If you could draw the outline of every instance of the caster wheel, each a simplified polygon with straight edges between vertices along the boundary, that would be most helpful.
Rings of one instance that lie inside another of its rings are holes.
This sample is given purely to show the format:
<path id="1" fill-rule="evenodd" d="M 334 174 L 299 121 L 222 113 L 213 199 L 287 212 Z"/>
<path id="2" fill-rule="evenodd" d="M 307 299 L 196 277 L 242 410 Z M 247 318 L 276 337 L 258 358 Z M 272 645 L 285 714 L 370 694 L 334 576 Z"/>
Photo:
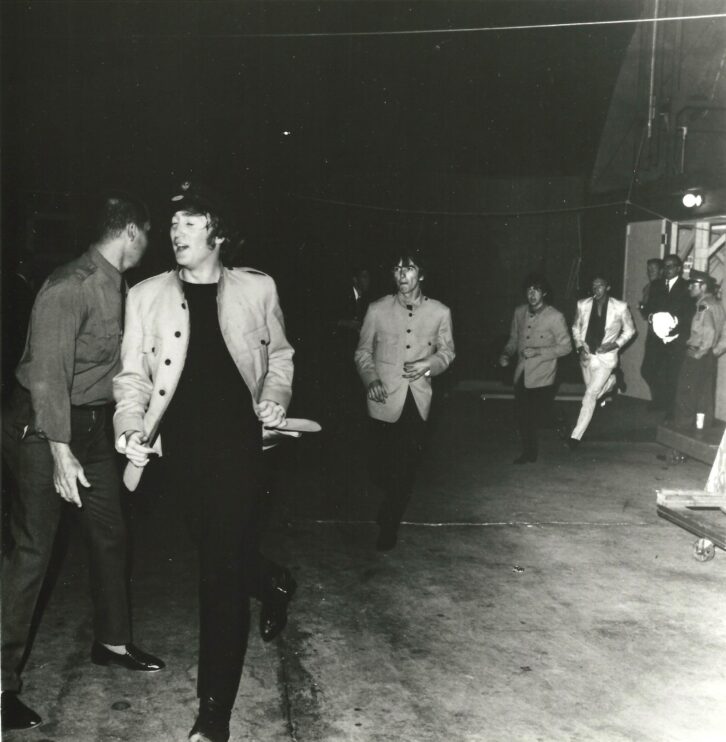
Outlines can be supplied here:
<path id="1" fill-rule="evenodd" d="M 694 543 L 694 558 L 699 561 L 704 562 L 712 560 L 715 555 L 715 546 L 709 539 L 701 538 Z"/>

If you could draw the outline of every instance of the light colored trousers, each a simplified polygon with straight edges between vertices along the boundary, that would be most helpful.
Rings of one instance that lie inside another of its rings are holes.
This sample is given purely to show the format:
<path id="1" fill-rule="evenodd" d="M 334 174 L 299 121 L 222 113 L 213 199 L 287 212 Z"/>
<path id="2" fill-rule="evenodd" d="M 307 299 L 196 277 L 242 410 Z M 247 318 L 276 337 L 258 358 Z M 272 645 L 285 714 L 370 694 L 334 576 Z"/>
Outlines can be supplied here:
<path id="1" fill-rule="evenodd" d="M 577 423 L 570 437 L 580 440 L 584 434 L 592 418 L 598 399 L 611 391 L 616 382 L 614 371 L 614 366 L 610 363 L 605 363 L 599 355 L 591 354 L 581 366 L 586 389 Z"/>

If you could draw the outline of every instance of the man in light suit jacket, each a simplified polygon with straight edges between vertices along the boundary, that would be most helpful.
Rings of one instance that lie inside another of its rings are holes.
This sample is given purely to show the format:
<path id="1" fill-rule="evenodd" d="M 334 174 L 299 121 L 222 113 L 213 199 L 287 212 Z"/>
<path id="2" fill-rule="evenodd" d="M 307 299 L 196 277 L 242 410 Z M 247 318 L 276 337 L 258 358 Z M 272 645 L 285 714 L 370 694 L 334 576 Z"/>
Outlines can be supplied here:
<path id="1" fill-rule="evenodd" d="M 613 390 L 616 383 L 615 370 L 618 363 L 618 352 L 635 336 L 635 328 L 627 303 L 609 296 L 610 287 L 609 282 L 601 276 L 596 276 L 592 283 L 592 296 L 578 302 L 576 315 L 572 330 L 575 347 L 579 357 L 586 389 L 577 423 L 567 444 L 572 449 L 577 447 L 589 424 L 598 400 L 603 398 Z"/>
<path id="2" fill-rule="evenodd" d="M 545 278 L 536 274 L 530 274 L 523 282 L 527 303 L 516 308 L 512 320 L 509 339 L 499 359 L 500 366 L 508 366 L 511 358 L 516 357 L 517 363 L 514 374 L 514 390 L 522 449 L 522 453 L 514 460 L 513 464 L 524 464 L 536 461 L 538 454 L 538 431 L 546 417 L 550 416 L 555 392 L 555 381 L 558 358 L 569 354 L 572 348 L 564 315 L 549 304 L 551 290 Z"/>
<path id="3" fill-rule="evenodd" d="M 425 422 L 429 415 L 432 396 L 431 377 L 441 374 L 449 367 L 455 356 L 450 310 L 443 304 L 422 294 L 421 283 L 426 276 L 420 256 L 403 252 L 397 258 L 392 271 L 398 292 L 384 297 L 370 305 L 365 316 L 355 357 L 356 366 L 367 392 L 368 413 L 373 422 L 376 453 L 373 459 L 380 467 L 380 484 L 385 494 L 376 519 L 381 528 L 376 547 L 382 551 L 392 549 L 396 544 L 397 532 L 413 487 L 415 471 L 423 444 Z"/>
<path id="4" fill-rule="evenodd" d="M 186 182 L 172 200 L 171 241 L 177 268 L 137 284 L 129 293 L 121 355 L 122 370 L 113 380 L 117 405 L 114 422 L 118 450 L 130 459 L 124 481 L 133 485 L 130 474 L 137 480 L 151 453 L 160 451 L 168 485 L 186 514 L 198 547 L 200 635 L 197 686 L 199 712 L 189 740 L 228 740 L 230 716 L 240 681 L 250 625 L 250 595 L 262 599 L 260 631 L 264 640 L 271 640 L 285 626 L 287 602 L 296 588 L 291 573 L 261 557 L 258 547 L 258 516 L 263 488 L 262 428 L 284 428 L 293 375 L 293 350 L 286 338 L 283 317 L 273 279 L 257 269 L 228 267 L 228 256 L 238 244 L 230 216 L 217 195 L 202 186 Z"/>

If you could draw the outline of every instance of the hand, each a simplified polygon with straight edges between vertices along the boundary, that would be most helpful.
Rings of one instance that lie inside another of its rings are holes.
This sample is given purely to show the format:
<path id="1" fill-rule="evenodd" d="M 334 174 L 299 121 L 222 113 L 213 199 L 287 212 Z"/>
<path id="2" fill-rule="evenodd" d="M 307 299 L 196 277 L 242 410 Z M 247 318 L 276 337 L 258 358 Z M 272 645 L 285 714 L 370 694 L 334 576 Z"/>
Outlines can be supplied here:
<path id="1" fill-rule="evenodd" d="M 49 441 L 52 456 L 54 461 L 53 482 L 56 491 L 65 501 L 75 504 L 79 509 L 82 505 L 76 482 L 80 482 L 82 486 L 87 488 L 91 486 L 78 459 L 73 454 L 68 444 L 53 441 Z"/>
<path id="2" fill-rule="evenodd" d="M 126 441 L 125 454 L 128 460 L 136 466 L 141 468 L 147 465 L 149 460 L 149 455 L 156 453 L 153 448 L 146 445 L 148 439 L 139 431 L 127 431 L 125 434 Z"/>
<path id="3" fill-rule="evenodd" d="M 261 400 L 260 404 L 255 405 L 255 410 L 258 418 L 264 427 L 269 428 L 280 428 L 286 426 L 286 413 L 284 407 L 278 403 L 271 400 Z"/>
<path id="4" fill-rule="evenodd" d="M 430 370 L 430 366 L 425 359 L 419 359 L 404 363 L 404 371 L 403 378 L 410 380 L 415 380 L 425 375 Z"/>
<path id="5" fill-rule="evenodd" d="M 526 347 L 521 352 L 522 357 L 526 359 L 532 358 L 540 355 L 540 351 L 536 348 Z"/>
<path id="6" fill-rule="evenodd" d="M 591 355 L 588 346 L 584 344 L 577 349 L 578 354 L 581 358 L 586 360 Z"/>
<path id="7" fill-rule="evenodd" d="M 376 379 L 369 384 L 367 393 L 368 399 L 383 404 L 385 404 L 388 395 L 385 387 L 382 381 Z"/>
<path id="8" fill-rule="evenodd" d="M 510 362 L 510 359 L 508 355 L 504 354 L 503 354 L 499 356 L 498 362 L 500 366 L 505 367 L 509 366 Z"/>

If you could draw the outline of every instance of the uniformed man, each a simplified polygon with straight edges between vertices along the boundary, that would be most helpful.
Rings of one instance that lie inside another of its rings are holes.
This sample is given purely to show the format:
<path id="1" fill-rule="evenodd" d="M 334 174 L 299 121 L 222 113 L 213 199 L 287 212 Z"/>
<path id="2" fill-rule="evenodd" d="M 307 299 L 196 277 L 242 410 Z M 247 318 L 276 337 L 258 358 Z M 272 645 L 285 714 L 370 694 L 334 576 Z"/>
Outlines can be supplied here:
<path id="1" fill-rule="evenodd" d="M 230 266 L 230 259 L 239 244 L 231 215 L 218 195 L 198 183 L 186 182 L 172 199 L 170 237 L 177 268 L 139 283 L 129 293 L 120 374 L 113 380 L 117 407 L 114 419 L 118 448 L 129 460 L 124 480 L 133 487 L 152 453 L 161 453 L 169 488 L 186 514 L 198 549 L 200 630 L 197 687 L 199 713 L 188 738 L 194 742 L 227 742 L 230 718 L 240 682 L 249 633 L 251 594 L 262 599 L 260 631 L 264 640 L 272 640 L 285 626 L 287 603 L 297 587 L 290 572 L 261 557 L 258 547 L 258 516 L 263 488 L 262 429 L 285 426 L 293 375 L 293 350 L 286 338 L 283 317 L 273 279 L 258 270 Z"/>
<path id="2" fill-rule="evenodd" d="M 412 491 L 415 473 L 424 441 L 425 423 L 429 415 L 432 397 L 431 377 L 441 374 L 449 367 L 455 356 L 450 309 L 440 302 L 423 295 L 421 285 L 425 277 L 425 270 L 420 256 L 403 251 L 395 260 L 392 273 L 398 291 L 370 304 L 364 319 L 355 358 L 357 368 L 366 390 L 368 413 L 372 419 L 374 447 L 373 461 L 379 473 L 378 480 L 385 494 L 376 518 L 380 528 L 376 549 L 383 551 L 394 548 L 397 541 L 397 532 Z"/>
<path id="3" fill-rule="evenodd" d="M 720 354 L 726 347 L 720 343 L 725 314 L 721 301 L 715 297 L 716 283 L 712 276 L 703 271 L 691 270 L 688 283 L 689 293 L 695 304 L 695 313 L 691 321 L 690 333 L 686 346 L 686 354 L 680 369 L 675 402 L 675 425 L 681 427 L 692 427 L 696 425 L 698 413 L 704 416 L 698 422 L 700 426 L 709 427 L 713 423 L 714 409 L 716 369 L 716 354 Z"/>
<path id="4" fill-rule="evenodd" d="M 132 645 L 127 581 L 126 534 L 120 503 L 120 482 L 111 432 L 112 379 L 119 370 L 123 296 L 126 290 L 122 273 L 139 262 L 147 246 L 150 223 L 146 207 L 131 196 L 115 194 L 102 199 L 96 220 L 96 239 L 84 255 L 55 271 L 42 287 L 34 303 L 25 349 L 16 373 L 20 386 L 15 393 L 10 412 L 3 421 L 3 452 L 17 451 L 17 460 L 12 460 L 19 486 L 12 509 L 11 530 L 14 548 L 2 563 L 2 729 L 30 728 L 42 722 L 40 716 L 20 700 L 20 671 L 28 645 L 30 626 L 49 562 L 64 500 L 77 506 L 90 556 L 90 576 L 94 613 L 94 638 L 90 659 L 97 664 L 115 663 L 132 670 L 159 671 L 165 663 Z"/>

